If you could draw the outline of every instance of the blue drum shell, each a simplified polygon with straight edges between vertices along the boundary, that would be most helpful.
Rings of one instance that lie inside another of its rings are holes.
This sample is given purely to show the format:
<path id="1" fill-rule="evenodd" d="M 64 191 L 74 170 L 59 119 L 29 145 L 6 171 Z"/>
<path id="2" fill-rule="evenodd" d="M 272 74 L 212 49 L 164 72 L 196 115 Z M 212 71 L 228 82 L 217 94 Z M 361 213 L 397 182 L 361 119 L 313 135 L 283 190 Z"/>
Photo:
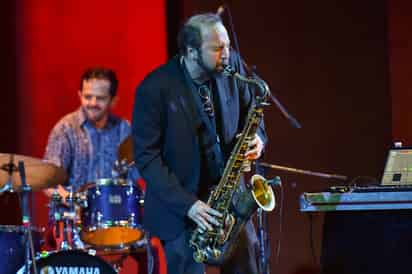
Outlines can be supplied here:
<path id="1" fill-rule="evenodd" d="M 133 185 L 124 185 L 108 184 L 106 185 L 96 185 L 87 189 L 87 207 L 83 209 L 81 215 L 82 225 L 82 229 L 90 230 L 90 229 L 108 226 L 109 227 L 118 226 L 115 222 L 128 222 L 127 226 L 137 227 L 141 226 L 140 198 L 141 193 L 137 187 Z M 134 224 L 129 223 L 129 218 L 134 214 Z M 99 212 L 101 215 L 99 223 L 98 219 Z"/>
<path id="2" fill-rule="evenodd" d="M 1 225 L 0 228 L 0 263 L 1 269 L 0 273 L 7 274 L 16 273 L 19 268 L 24 264 L 25 256 L 25 237 L 22 226 Z M 42 236 L 40 232 L 33 232 L 32 230 L 32 234 L 35 252 L 41 251 L 40 250 Z"/>

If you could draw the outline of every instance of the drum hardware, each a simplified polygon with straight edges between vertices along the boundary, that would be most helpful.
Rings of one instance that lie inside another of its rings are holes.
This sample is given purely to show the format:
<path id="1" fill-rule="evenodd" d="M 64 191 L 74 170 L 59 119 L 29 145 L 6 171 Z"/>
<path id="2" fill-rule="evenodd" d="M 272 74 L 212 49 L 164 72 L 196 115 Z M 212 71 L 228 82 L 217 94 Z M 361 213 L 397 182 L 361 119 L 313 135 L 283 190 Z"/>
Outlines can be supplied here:
<path id="1" fill-rule="evenodd" d="M 93 184 L 94 189 L 75 193 L 69 190 L 69 195 L 64 202 L 61 196 L 56 192 L 51 196 L 50 211 L 52 220 L 60 223 L 61 229 L 56 231 L 63 241 L 53 251 L 34 254 L 33 248 L 25 253 L 30 255 L 22 267 L 23 255 L 18 265 L 22 266 L 18 273 L 37 273 L 37 271 L 53 271 L 53 265 L 47 262 L 53 261 L 55 257 L 59 257 L 61 261 L 72 261 L 64 257 L 82 250 L 92 257 L 96 255 L 96 250 L 102 250 L 113 253 L 126 254 L 140 250 L 149 244 L 141 224 L 141 207 L 144 203 L 144 198 L 140 189 L 131 182 L 122 178 L 115 179 L 102 179 Z M 32 190 L 39 190 L 55 186 L 65 181 L 67 177 L 64 170 L 31 157 L 8 154 L 0 154 L 0 193 L 6 191 L 11 192 L 16 191 L 21 197 L 22 209 L 27 208 L 26 193 Z M 81 240 L 80 234 L 90 229 L 107 236 L 108 240 L 103 238 L 101 243 L 93 244 L 85 246 Z M 27 234 L 27 229 L 38 230 L 30 225 L 30 217 L 24 209 L 23 219 L 25 226 L 18 228 L 30 240 L 23 240 L 29 248 L 33 246 L 30 242 L 31 237 Z M 92 227 L 81 221 L 83 211 L 93 212 L 94 216 L 100 220 L 99 222 L 94 221 Z M 12 163 L 17 159 L 26 161 L 22 170 Z M 100 271 L 100 273 L 115 273 L 111 267 L 110 270 Z M 68 271 L 75 269 L 64 265 Z M 43 262 L 49 267 L 43 270 Z M 27 175 L 25 177 L 24 167 L 26 167 Z M 109 204 L 109 209 L 103 208 Z M 87 257 L 87 261 L 94 259 Z M 106 202 L 111 199 L 112 203 Z M 80 212 L 76 211 L 75 204 L 77 208 Z M 114 235 L 114 239 L 110 239 Z"/>
<path id="2" fill-rule="evenodd" d="M 130 190 L 126 191 L 127 196 L 129 196 L 133 194 L 134 192 L 134 190 L 131 184 L 129 187 L 129 189 Z"/>
<path id="3" fill-rule="evenodd" d="M 25 228 L 24 226 L 16 225 L 0 225 L 0 232 L 9 232 L 24 233 L 26 229 Z M 39 233 L 43 233 L 45 232 L 45 228 L 44 227 L 40 227 L 32 226 L 31 227 L 32 232 Z"/>
<path id="4" fill-rule="evenodd" d="M 35 260 L 35 253 L 32 235 L 31 230 L 31 219 L 29 207 L 29 194 L 31 191 L 31 187 L 27 184 L 25 170 L 24 162 L 19 160 L 18 165 L 18 170 L 20 175 L 21 183 L 21 191 L 19 197 L 19 201 L 21 205 L 22 213 L 22 223 L 25 229 L 25 265 L 26 273 L 29 273 L 29 265 L 30 259 Z M 10 184 L 12 181 L 12 176 L 13 172 L 11 167 L 14 167 L 13 156 L 10 156 L 9 173 L 9 179 L 8 183 Z M 33 265 L 33 273 L 37 274 L 37 268 L 35 262 L 31 265 Z"/>
<path id="5" fill-rule="evenodd" d="M 22 213 L 22 226 L 25 239 L 24 242 L 26 272 L 29 273 L 29 266 L 30 260 L 35 260 L 35 253 L 32 234 L 32 230 L 29 201 L 29 196 L 31 192 L 56 185 L 66 180 L 67 176 L 63 169 L 51 164 L 44 163 L 42 160 L 31 157 L 13 154 L 6 154 L 0 153 L 0 194 L 7 191 L 10 192 L 18 191 L 19 204 L 20 202 Z M 37 268 L 35 262 L 32 265 L 33 272 L 37 274 Z M 17 167 L 15 164 L 17 162 Z"/>
<path id="6" fill-rule="evenodd" d="M 128 177 L 129 172 L 130 168 L 134 166 L 134 162 L 129 163 L 124 159 L 122 160 L 116 160 L 113 167 L 112 172 L 112 177 L 115 179 L 127 179 Z"/>
<path id="7" fill-rule="evenodd" d="M 101 226 L 103 227 L 107 224 L 103 224 L 102 222 L 103 214 L 99 211 L 97 211 L 96 214 L 96 218 L 98 226 L 98 227 Z M 104 227 L 107 228 L 108 226 Z M 108 224 L 111 225 L 111 223 Z"/>
<path id="8" fill-rule="evenodd" d="M 28 254 L 31 256 L 23 262 L 23 251 L 19 257 L 20 261 L 15 265 L 21 267 L 17 273 L 53 273 L 56 267 L 63 267 L 67 272 L 76 271 L 76 267 L 83 267 L 80 263 L 83 259 L 75 260 L 67 258 L 82 251 L 87 251 L 86 255 L 79 255 L 86 261 L 102 261 L 96 255 L 96 250 L 103 250 L 108 253 L 129 254 L 148 247 L 148 241 L 141 225 L 141 207 L 144 203 L 144 198 L 139 188 L 127 180 L 121 178 L 117 179 L 103 179 L 98 181 L 95 194 L 89 195 L 94 191 L 78 192 L 69 191 L 69 195 L 64 202 L 57 191 L 52 194 L 50 206 L 51 219 L 61 225 L 61 229 L 56 231 L 63 241 L 53 251 L 34 254 L 33 247 Z M 52 187 L 64 182 L 67 177 L 63 170 L 34 158 L 10 154 L 0 154 L 0 192 L 17 192 L 21 197 L 20 201 L 23 209 L 27 207 L 25 192 Z M 89 228 L 99 231 L 107 229 L 105 233 L 110 238 L 114 230 L 117 238 L 107 244 L 85 246 L 81 240 L 79 233 L 85 231 L 88 227 L 80 222 L 81 213 L 76 211 L 75 204 L 80 210 L 91 207 L 102 201 L 112 199 L 112 203 L 101 204 L 109 205 L 110 209 L 106 210 L 97 206 L 96 214 L 101 221 Z M 34 232 L 44 232 L 44 229 L 33 228 L 30 224 L 30 217 L 24 209 L 23 219 L 25 226 L 11 228 L 6 230 L 20 231 L 26 238 L 31 238 L 27 232 L 28 228 Z M 22 168 L 26 167 L 27 175 L 13 163 L 16 159 L 27 160 Z M 99 273 L 108 274 L 116 273 L 112 266 L 100 268 Z M 108 197 L 110 187 L 115 189 L 113 198 Z M 33 246 L 28 239 L 20 242 L 28 243 L 29 248 Z M 11 254 L 16 257 L 15 249 L 10 248 Z M 6 228 L 0 226 L 0 233 Z M 59 262 L 54 263 L 57 257 Z M 13 274 L 18 269 L 14 268 Z"/>
<path id="9" fill-rule="evenodd" d="M 62 197 L 55 191 L 52 195 L 51 201 L 49 205 L 50 210 L 51 214 L 51 224 L 52 233 L 55 244 L 54 243 L 49 247 L 55 250 L 65 250 L 80 249 L 84 248 L 84 244 L 81 242 L 77 227 L 78 223 L 78 216 L 76 213 L 75 203 L 77 200 L 77 196 L 73 194 L 72 187 L 67 188 L 69 194 L 68 195 L 65 202 L 62 201 Z"/>
<path id="10" fill-rule="evenodd" d="M 68 211 L 64 211 L 63 214 L 62 219 L 64 227 L 63 232 L 64 233 L 63 237 L 63 241 L 61 244 L 61 249 L 63 250 L 67 250 L 72 249 L 72 245 L 70 244 L 69 239 L 73 242 L 73 235 L 75 232 L 75 221 L 76 215 L 74 207 L 74 203 L 73 192 L 71 185 L 68 189 L 69 194 L 66 198 L 66 202 L 68 206 L 69 210 Z"/>
<path id="11" fill-rule="evenodd" d="M 95 198 L 94 195 L 100 196 L 101 195 L 100 188 L 98 187 L 96 187 L 96 191 L 93 195 L 93 198 Z"/>
<path id="12" fill-rule="evenodd" d="M 135 219 L 135 213 L 131 213 L 129 216 L 128 222 L 131 226 L 132 227 L 136 226 Z"/>
<path id="13" fill-rule="evenodd" d="M 77 204 L 82 208 L 87 208 L 88 206 L 86 193 L 84 192 L 77 192 L 75 196 L 76 198 L 76 204 Z"/>

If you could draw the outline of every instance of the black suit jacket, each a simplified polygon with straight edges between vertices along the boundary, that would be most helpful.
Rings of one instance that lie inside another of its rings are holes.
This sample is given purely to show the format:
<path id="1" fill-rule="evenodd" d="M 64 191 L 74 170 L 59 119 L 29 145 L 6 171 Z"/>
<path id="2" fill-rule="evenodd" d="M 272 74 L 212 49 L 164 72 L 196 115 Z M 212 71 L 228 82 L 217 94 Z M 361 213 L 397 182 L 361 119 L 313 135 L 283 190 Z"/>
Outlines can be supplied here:
<path id="1" fill-rule="evenodd" d="M 207 148 L 211 150 L 211 155 L 216 152 L 216 138 L 212 131 L 210 122 L 201 108 L 200 99 L 193 91 L 186 80 L 179 58 L 175 57 L 165 64 L 149 74 L 137 88 L 136 91 L 132 123 L 132 132 L 134 143 L 134 156 L 137 167 L 147 184 L 145 200 L 144 225 L 146 229 L 163 240 L 171 240 L 178 236 L 187 226 L 189 221 L 186 215 L 189 209 L 198 198 L 199 184 L 202 180 L 200 176 L 202 150 Z M 221 119 L 221 141 L 224 147 L 231 147 L 237 133 L 241 131 L 244 122 L 242 118 L 246 115 L 252 97 L 250 91 L 240 83 L 223 75 L 219 75 L 215 78 L 221 115 L 215 119 Z M 258 133 L 265 142 L 266 139 L 262 123 Z"/>

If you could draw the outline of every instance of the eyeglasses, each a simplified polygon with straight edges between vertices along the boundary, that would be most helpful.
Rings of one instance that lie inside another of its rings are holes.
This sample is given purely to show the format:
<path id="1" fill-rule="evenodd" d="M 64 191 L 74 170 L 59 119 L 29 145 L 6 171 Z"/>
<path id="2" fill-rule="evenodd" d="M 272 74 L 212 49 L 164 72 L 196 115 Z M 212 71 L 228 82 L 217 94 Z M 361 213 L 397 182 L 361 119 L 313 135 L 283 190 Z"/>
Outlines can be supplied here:
<path id="1" fill-rule="evenodd" d="M 214 117 L 214 107 L 211 98 L 211 91 L 208 85 L 202 85 L 200 86 L 199 86 L 198 90 L 203 106 L 203 108 L 205 112 L 210 118 L 213 117 Z"/>

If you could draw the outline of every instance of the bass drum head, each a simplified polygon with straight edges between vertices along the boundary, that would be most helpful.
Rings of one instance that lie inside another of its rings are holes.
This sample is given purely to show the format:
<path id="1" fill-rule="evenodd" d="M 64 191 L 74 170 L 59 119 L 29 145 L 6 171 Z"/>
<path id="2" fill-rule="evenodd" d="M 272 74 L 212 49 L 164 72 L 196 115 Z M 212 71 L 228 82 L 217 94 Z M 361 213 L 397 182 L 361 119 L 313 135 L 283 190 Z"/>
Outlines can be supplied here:
<path id="1" fill-rule="evenodd" d="M 71 273 L 81 273 L 88 274 L 86 273 L 99 274 L 115 274 L 117 273 L 113 267 L 109 264 L 103 260 L 98 257 L 90 255 L 82 251 L 75 250 L 73 251 L 62 251 L 55 253 L 43 258 L 36 260 L 38 273 L 41 274 L 48 274 Z M 16 273 L 21 274 L 25 273 L 24 266 Z"/>
<path id="2" fill-rule="evenodd" d="M 8 274 L 13 273 L 13 274 L 24 264 L 25 254 L 25 240 L 24 229 L 22 226 L 6 225 L 0 225 L 0 273 Z M 32 234 L 35 251 L 36 252 L 40 250 L 41 240 L 42 236 L 40 232 L 36 232 L 32 230 Z"/>

